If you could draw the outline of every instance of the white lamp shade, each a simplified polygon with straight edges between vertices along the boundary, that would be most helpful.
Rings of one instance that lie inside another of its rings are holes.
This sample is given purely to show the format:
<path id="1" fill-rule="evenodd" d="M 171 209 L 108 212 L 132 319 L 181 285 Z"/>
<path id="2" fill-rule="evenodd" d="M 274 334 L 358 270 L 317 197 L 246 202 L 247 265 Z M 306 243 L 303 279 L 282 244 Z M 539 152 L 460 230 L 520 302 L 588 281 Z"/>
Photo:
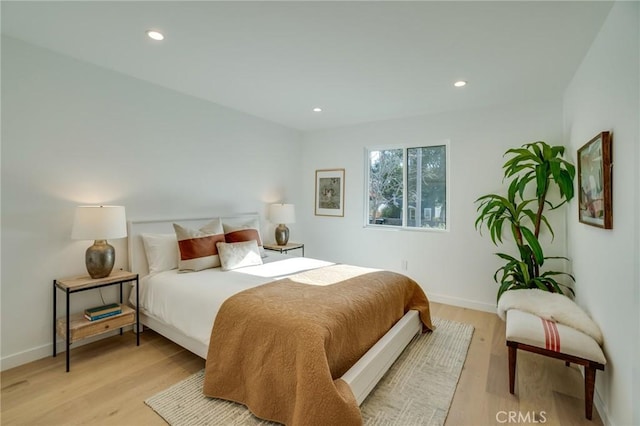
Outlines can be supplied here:
<path id="1" fill-rule="evenodd" d="M 270 218 L 271 222 L 281 224 L 286 224 L 295 223 L 295 208 L 293 204 L 272 204 L 270 207 Z"/>
<path id="2" fill-rule="evenodd" d="M 75 212 L 75 216 L 71 235 L 72 239 L 83 240 L 104 240 L 109 239 L 122 238 L 127 236 L 125 209 L 123 206 L 78 206 Z"/>

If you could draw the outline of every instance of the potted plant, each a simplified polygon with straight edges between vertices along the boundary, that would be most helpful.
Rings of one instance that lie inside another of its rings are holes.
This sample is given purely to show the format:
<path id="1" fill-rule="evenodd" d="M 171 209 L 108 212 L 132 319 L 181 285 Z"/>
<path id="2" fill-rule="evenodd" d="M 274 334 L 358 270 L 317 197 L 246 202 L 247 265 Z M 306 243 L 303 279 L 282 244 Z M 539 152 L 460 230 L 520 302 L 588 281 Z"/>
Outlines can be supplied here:
<path id="1" fill-rule="evenodd" d="M 556 280 L 560 276 L 565 276 L 574 281 L 573 275 L 564 272 L 550 271 L 542 272 L 541 268 L 548 259 L 568 259 L 564 257 L 546 257 L 539 239 L 541 228 L 546 227 L 549 231 L 553 241 L 554 233 L 544 211 L 557 209 L 572 199 L 574 195 L 575 166 L 563 158 L 565 150 L 563 146 L 551 146 L 542 140 L 524 145 L 520 148 L 506 150 L 504 155 L 510 158 L 503 164 L 504 180 L 510 180 L 506 196 L 495 194 L 487 194 L 476 199 L 478 216 L 475 222 L 476 229 L 481 232 L 484 225 L 489 232 L 492 240 L 496 246 L 503 243 L 503 234 L 505 226 L 510 230 L 518 250 L 517 258 L 505 253 L 495 253 L 507 263 L 495 272 L 494 279 L 499 285 L 497 300 L 506 290 L 538 288 L 546 291 L 563 293 L 563 287 L 574 294 L 572 288 Z M 549 199 L 549 191 L 553 186 L 559 189 L 559 200 L 554 202 Z"/>

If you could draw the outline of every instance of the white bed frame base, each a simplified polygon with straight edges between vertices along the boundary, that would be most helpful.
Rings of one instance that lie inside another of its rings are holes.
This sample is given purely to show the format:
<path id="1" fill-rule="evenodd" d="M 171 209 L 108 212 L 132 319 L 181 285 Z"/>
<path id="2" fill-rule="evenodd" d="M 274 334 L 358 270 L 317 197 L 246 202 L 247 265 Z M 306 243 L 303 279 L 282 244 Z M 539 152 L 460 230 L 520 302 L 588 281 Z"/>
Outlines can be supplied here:
<path id="1" fill-rule="evenodd" d="M 360 405 L 414 337 L 422 332 L 422 325 L 417 311 L 409 311 L 372 347 L 341 377 L 350 386 L 358 404 Z M 166 233 L 173 232 L 172 223 L 178 223 L 186 226 L 199 227 L 211 219 L 190 219 L 130 221 L 128 225 L 129 267 L 132 272 L 137 272 L 141 277 L 149 273 L 140 233 L 155 233 Z M 192 338 L 186 336 L 176 328 L 146 313 L 140 310 L 140 323 L 174 342 L 202 358 L 206 359 L 209 347 Z"/>
<path id="2" fill-rule="evenodd" d="M 412 310 L 406 314 L 371 348 L 342 376 L 342 380 L 349 384 L 359 405 L 360 405 L 414 337 L 422 332 L 422 324 L 420 320 L 418 311 Z"/>
<path id="3" fill-rule="evenodd" d="M 185 335 L 176 328 L 152 316 L 148 315 L 141 310 L 140 313 L 140 321 L 141 327 L 145 326 L 151 329 L 191 352 L 206 360 L 208 351 L 208 346 L 199 341 L 196 340 Z"/>

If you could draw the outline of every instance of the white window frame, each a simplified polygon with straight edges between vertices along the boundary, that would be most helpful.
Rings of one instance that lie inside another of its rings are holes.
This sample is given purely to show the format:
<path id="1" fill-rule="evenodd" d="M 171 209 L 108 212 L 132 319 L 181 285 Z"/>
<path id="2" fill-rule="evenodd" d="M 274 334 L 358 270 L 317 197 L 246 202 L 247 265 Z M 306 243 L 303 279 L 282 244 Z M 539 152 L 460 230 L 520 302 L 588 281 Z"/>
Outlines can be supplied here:
<path id="1" fill-rule="evenodd" d="M 411 144 L 403 145 L 395 144 L 367 146 L 364 151 L 364 160 L 365 164 L 364 171 L 364 193 L 363 224 L 364 228 L 380 230 L 399 231 L 440 232 L 449 232 L 451 228 L 451 203 L 450 190 L 451 184 L 450 173 L 451 169 L 450 164 L 450 140 L 441 141 L 423 144 Z M 445 172 L 446 186 L 445 195 L 446 199 L 445 220 L 445 229 L 414 227 L 407 226 L 409 212 L 408 203 L 407 178 L 408 162 L 407 150 L 413 148 L 426 148 L 435 146 L 445 146 L 446 174 Z M 390 150 L 403 149 L 403 217 L 401 226 L 391 225 L 373 224 L 369 223 L 369 201 L 370 155 L 371 151 Z"/>

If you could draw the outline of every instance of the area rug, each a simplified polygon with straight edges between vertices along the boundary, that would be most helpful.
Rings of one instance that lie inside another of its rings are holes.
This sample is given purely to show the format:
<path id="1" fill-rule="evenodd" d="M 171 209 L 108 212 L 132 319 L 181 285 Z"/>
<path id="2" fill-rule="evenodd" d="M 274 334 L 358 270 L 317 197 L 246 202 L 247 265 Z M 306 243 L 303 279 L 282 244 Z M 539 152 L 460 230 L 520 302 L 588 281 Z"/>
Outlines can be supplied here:
<path id="1" fill-rule="evenodd" d="M 365 425 L 443 425 L 447 415 L 467 353 L 473 332 L 472 325 L 436 318 L 432 319 L 437 329 L 433 332 L 420 335 L 411 342 L 362 404 L 361 409 Z M 204 369 L 148 399 L 144 402 L 172 426 L 202 426 L 223 425 L 239 426 L 276 425 L 271 422 L 261 420 L 253 416 L 243 405 L 204 396 L 202 392 Z"/>

